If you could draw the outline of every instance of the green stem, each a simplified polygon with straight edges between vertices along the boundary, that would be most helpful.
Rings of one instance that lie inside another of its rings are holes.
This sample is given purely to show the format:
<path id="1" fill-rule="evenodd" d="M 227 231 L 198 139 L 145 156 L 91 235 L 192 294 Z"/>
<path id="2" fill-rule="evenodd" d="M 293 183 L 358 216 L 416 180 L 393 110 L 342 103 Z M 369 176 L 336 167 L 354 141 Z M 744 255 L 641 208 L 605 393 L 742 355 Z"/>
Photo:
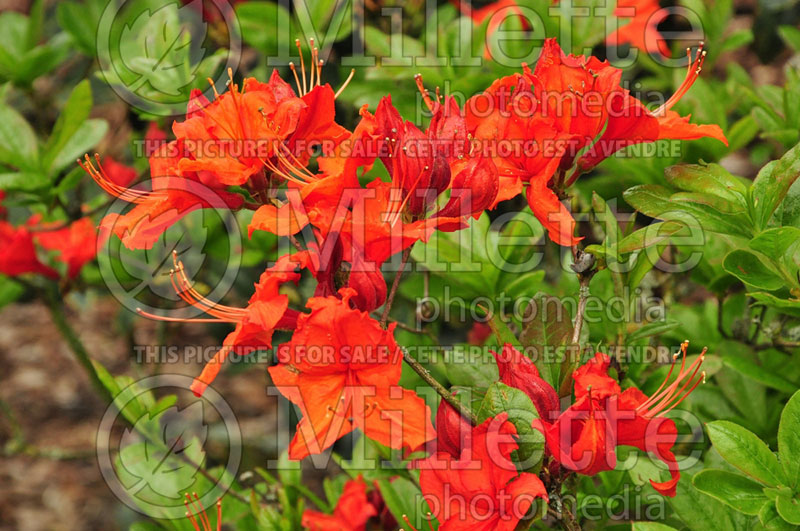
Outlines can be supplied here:
<path id="1" fill-rule="evenodd" d="M 111 404 L 114 398 L 109 390 L 103 384 L 96 370 L 87 350 L 76 331 L 72 327 L 67 320 L 62 302 L 52 293 L 48 291 L 45 295 L 44 299 L 47 305 L 54 324 L 74 354 L 79 363 L 81 364 L 95 389 L 101 396 L 106 403 Z"/>

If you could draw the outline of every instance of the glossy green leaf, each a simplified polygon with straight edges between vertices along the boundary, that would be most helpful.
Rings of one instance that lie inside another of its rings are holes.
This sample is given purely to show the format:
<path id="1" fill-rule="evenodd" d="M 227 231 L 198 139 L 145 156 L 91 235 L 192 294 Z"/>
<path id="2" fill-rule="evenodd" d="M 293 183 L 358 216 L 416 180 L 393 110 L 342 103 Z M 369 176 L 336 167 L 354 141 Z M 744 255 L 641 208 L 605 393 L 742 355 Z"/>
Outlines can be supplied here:
<path id="1" fill-rule="evenodd" d="M 427 529 L 429 524 L 426 516 L 430 510 L 427 503 L 418 487 L 406 478 L 399 477 L 391 481 L 384 479 L 378 480 L 377 484 L 386 505 L 402 530 L 410 531 L 408 525 L 404 523 L 403 516 L 407 516 L 412 525 L 417 529 Z M 438 523 L 432 519 L 433 529 L 438 529 Z"/>
<path id="2" fill-rule="evenodd" d="M 745 358 L 729 356 L 724 358 L 725 365 L 732 368 L 743 375 L 764 385 L 771 388 L 788 393 L 792 393 L 797 390 L 797 386 L 752 361 Z"/>
<path id="3" fill-rule="evenodd" d="M 27 121 L 15 110 L 6 104 L 0 103 L 0 164 L 6 164 L 20 170 L 34 170 L 38 169 L 39 155 L 38 143 L 35 133 Z"/>
<path id="4" fill-rule="evenodd" d="M 767 498 L 764 494 L 762 485 L 744 476 L 721 470 L 707 469 L 696 474 L 693 479 L 693 484 L 695 488 L 745 514 L 757 515 L 766 501 L 767 503 Z"/>
<path id="5" fill-rule="evenodd" d="M 736 249 L 728 254 L 723 261 L 723 267 L 725 271 L 736 277 L 746 284 L 761 289 L 772 291 L 780 289 L 785 285 L 783 279 L 766 264 L 755 253 L 742 249 Z"/>
<path id="6" fill-rule="evenodd" d="M 740 220 L 741 216 L 733 216 L 719 212 L 713 208 L 698 202 L 697 198 L 681 197 L 673 201 L 671 192 L 663 186 L 655 185 L 639 185 L 625 191 L 623 195 L 626 202 L 641 212 L 651 217 L 668 221 L 677 221 L 682 222 L 691 227 L 699 227 L 712 232 L 744 236 L 749 236 L 751 232 L 747 223 Z"/>
<path id="7" fill-rule="evenodd" d="M 757 229 L 764 229 L 778 206 L 783 200 L 791 186 L 800 175 L 800 143 L 790 150 L 779 160 L 768 163 L 758 174 L 752 186 L 751 191 L 752 210 L 751 214 Z"/>
<path id="8" fill-rule="evenodd" d="M 537 472 L 544 456 L 544 437 L 541 432 L 532 427 L 532 422 L 539 417 L 535 407 L 529 397 L 522 391 L 499 382 L 495 382 L 487 390 L 477 414 L 479 421 L 482 422 L 503 413 L 508 414 L 508 421 L 515 426 L 517 433 L 519 466 L 524 470 Z"/>
<path id="9" fill-rule="evenodd" d="M 778 447 L 779 457 L 784 470 L 788 486 L 795 489 L 800 485 L 800 390 L 793 395 L 784 408 L 781 417 L 778 432 Z"/>
<path id="10" fill-rule="evenodd" d="M 774 501 L 770 501 L 764 505 L 759 513 L 759 520 L 765 529 L 773 531 L 791 531 L 796 529 L 796 527 L 790 524 L 780 516 L 777 510 L 776 504 Z"/>
<path id="11" fill-rule="evenodd" d="M 63 148 L 78 131 L 82 124 L 88 119 L 92 106 L 92 93 L 89 81 L 84 78 L 72 91 L 66 103 L 61 111 L 48 141 L 44 146 L 42 160 L 42 167 L 47 172 L 51 171 L 52 164 Z"/>
<path id="12" fill-rule="evenodd" d="M 784 480 L 784 475 L 777 458 L 767 445 L 752 432 L 732 422 L 721 420 L 707 423 L 706 429 L 712 443 L 719 454 L 729 463 L 740 470 L 745 474 L 769 486 L 779 486 Z"/>

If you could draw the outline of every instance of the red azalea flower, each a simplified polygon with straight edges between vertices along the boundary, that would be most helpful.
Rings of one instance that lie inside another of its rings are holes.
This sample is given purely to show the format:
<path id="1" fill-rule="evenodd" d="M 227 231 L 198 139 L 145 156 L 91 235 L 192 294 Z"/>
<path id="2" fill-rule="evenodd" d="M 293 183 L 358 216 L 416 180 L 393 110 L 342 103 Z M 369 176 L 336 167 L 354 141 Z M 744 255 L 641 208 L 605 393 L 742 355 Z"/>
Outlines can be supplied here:
<path id="1" fill-rule="evenodd" d="M 47 224 L 39 226 L 37 231 L 33 233 L 35 241 L 46 250 L 53 250 L 58 252 L 57 260 L 67 265 L 67 278 L 75 278 L 83 266 L 94 259 L 97 253 L 98 241 L 98 234 L 94 222 L 89 218 L 82 218 L 65 227 L 53 230 L 49 229 Z"/>
<path id="2" fill-rule="evenodd" d="M 243 185 L 252 179 L 252 185 L 255 190 L 263 190 L 267 185 L 265 179 L 273 175 L 281 179 L 293 180 L 296 168 L 303 168 L 310 158 L 312 146 L 329 140 L 338 143 L 350 133 L 334 122 L 334 93 L 329 85 L 314 85 L 312 90 L 297 98 L 291 87 L 274 71 L 269 83 L 261 83 L 252 78 L 245 79 L 242 92 L 232 82 L 230 90 L 208 103 L 198 95 L 192 116 L 183 122 L 176 122 L 173 127 L 176 138 L 185 142 L 191 156 L 180 161 L 180 169 L 184 171 L 209 171 L 224 185 Z"/>
<path id="3" fill-rule="evenodd" d="M 697 374 L 703 361 L 705 349 L 694 363 L 686 368 L 686 352 L 688 341 L 681 346 L 683 360 L 676 379 L 670 383 L 673 365 L 666 379 L 654 394 L 648 397 L 637 389 L 631 388 L 621 391 L 616 381 L 607 374 L 610 358 L 600 353 L 574 372 L 576 402 L 551 424 L 538 420 L 533 424 L 545 434 L 548 448 L 556 461 L 566 468 L 588 476 L 616 467 L 615 446 L 628 445 L 652 453 L 668 466 L 672 478 L 664 482 L 650 481 L 654 488 L 665 496 L 673 496 L 680 476 L 678 465 L 672 450 L 677 437 L 677 429 L 674 422 L 663 415 L 684 400 L 705 378 L 705 372 Z"/>
<path id="4" fill-rule="evenodd" d="M 386 331 L 366 313 L 350 308 L 349 299 L 355 293 L 347 287 L 340 292 L 341 297 L 311 297 L 306 305 L 312 312 L 298 317 L 297 327 L 289 344 L 282 347 L 278 353 L 279 364 L 268 369 L 274 384 L 282 394 L 299 407 L 304 416 L 288 449 L 291 460 L 322 452 L 337 440 L 357 427 L 367 436 L 387 446 L 415 450 L 435 435 L 430 422 L 430 410 L 416 393 L 397 385 L 401 374 L 402 354 L 393 337 L 393 326 Z"/>
<path id="5" fill-rule="evenodd" d="M 58 279 L 60 275 L 57 271 L 41 263 L 37 257 L 33 234 L 26 226 L 14 227 L 6 221 L 0 221 L 0 273 L 10 276 L 16 276 L 28 273 L 40 274 L 53 279 Z"/>
<path id="6" fill-rule="evenodd" d="M 357 479 L 348 481 L 345 485 L 342 493 L 332 514 L 327 514 L 307 509 L 302 515 L 302 526 L 310 531 L 364 531 L 367 521 L 378 514 L 376 508 L 369 502 L 366 492 L 366 484 L 360 475 Z"/>
<path id="7" fill-rule="evenodd" d="M 200 208 L 218 208 L 239 209 L 243 203 L 243 197 L 238 194 L 227 192 L 225 186 L 215 185 L 213 180 L 204 180 L 207 176 L 201 173 L 178 171 L 178 163 L 184 153 L 181 142 L 174 141 L 160 147 L 150 159 L 151 180 L 152 190 L 125 187 L 117 184 L 96 155 L 94 164 L 88 155 L 78 163 L 106 192 L 124 201 L 134 204 L 134 208 L 124 214 L 109 213 L 100 224 L 103 235 L 113 232 L 130 249 L 150 249 L 165 230 L 189 213 Z"/>
<path id="8" fill-rule="evenodd" d="M 299 312 L 288 307 L 288 296 L 279 292 L 280 286 L 287 282 L 297 282 L 300 277 L 298 270 L 307 267 L 309 262 L 307 252 L 283 256 L 277 263 L 262 274 L 245 309 L 227 306 L 210 301 L 194 289 L 185 273 L 183 265 L 172 253 L 175 267 L 169 274 L 176 292 L 185 302 L 201 309 L 211 317 L 210 319 L 187 319 L 163 317 L 138 310 L 139 314 L 155 320 L 189 322 L 227 322 L 235 325 L 235 329 L 224 339 L 223 346 L 205 366 L 201 374 L 194 380 L 191 389 L 197 396 L 201 395 L 217 376 L 226 358 L 233 352 L 243 355 L 258 350 L 271 348 L 272 335 L 276 329 L 289 330 L 295 328 Z"/>
<path id="9" fill-rule="evenodd" d="M 536 475 L 529 473 L 518 473 L 509 456 L 518 447 L 514 439 L 517 430 L 507 419 L 507 413 L 488 419 L 473 430 L 470 439 L 470 446 L 462 452 L 461 457 L 456 457 L 446 452 L 439 452 L 431 460 L 421 463 L 420 486 L 433 514 L 439 521 L 441 531 L 490 529 L 512 531 L 527 512 L 535 498 L 548 499 L 544 484 Z"/>
<path id="10" fill-rule="evenodd" d="M 526 197 L 533 212 L 548 230 L 550 238 L 561 245 L 574 245 L 578 239 L 573 236 L 575 222 L 558 195 L 582 173 L 590 170 L 607 157 L 627 146 L 664 139 L 693 139 L 709 137 L 728 143 L 718 125 L 694 125 L 670 109 L 689 89 L 700 73 L 705 55 L 701 50 L 690 66 L 686 80 L 663 106 L 650 113 L 645 105 L 620 86 L 622 71 L 596 58 L 564 54 L 554 39 L 547 39 L 533 72 L 523 64 L 523 74 L 499 79 L 484 93 L 471 98 L 467 105 L 467 127 L 474 138 L 489 143 L 525 141 L 525 150 L 533 148 L 526 143 L 531 142 L 539 149 L 509 156 L 496 155 L 494 159 L 500 173 L 501 187 L 498 200 L 514 197 L 527 184 Z M 575 157 L 586 148 L 576 165 Z M 567 180 L 566 173 L 574 166 L 574 170 Z"/>

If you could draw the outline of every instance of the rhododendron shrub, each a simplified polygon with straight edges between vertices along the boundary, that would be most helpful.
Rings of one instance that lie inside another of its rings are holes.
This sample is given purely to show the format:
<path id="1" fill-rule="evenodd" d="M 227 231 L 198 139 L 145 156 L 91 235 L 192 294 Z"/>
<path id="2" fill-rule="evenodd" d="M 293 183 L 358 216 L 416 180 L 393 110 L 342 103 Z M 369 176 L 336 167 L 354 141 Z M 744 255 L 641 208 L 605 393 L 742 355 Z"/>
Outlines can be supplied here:
<path id="1" fill-rule="evenodd" d="M 35 0 L 27 13 L 0 12 L 0 294 L 4 322 L 14 323 L 0 400 L 8 429 L 11 528 L 59 506 L 59 516 L 39 527 L 62 528 L 70 513 L 59 486 L 26 485 L 41 476 L 68 479 L 83 499 L 117 499 L 136 514 L 105 506 L 92 522 L 70 521 L 70 527 L 151 529 L 478 530 L 637 528 L 787 529 L 800 525 L 800 184 L 800 86 L 797 11 L 783 5 L 647 1 L 443 2 L 393 7 L 377 1 L 104 3 L 92 0 L 49 3 Z M 61 431 L 95 412 L 92 449 L 37 446 L 84 437 Z M 85 485 L 60 468 L 84 460 L 91 454 Z M 72 388 L 89 379 L 97 405 Z M 105 498 L 80 490 L 96 482 L 110 487 Z M 65 343 L 60 350 L 47 332 L 51 322 Z M 47 348 L 27 343 L 40 327 Z M 17 509 L 33 496 L 45 510 Z M 64 369 L 61 351 L 72 353 L 78 363 Z M 45 373 L 47 393 L 30 395 Z M 20 321 L 43 312 L 47 323 Z"/>

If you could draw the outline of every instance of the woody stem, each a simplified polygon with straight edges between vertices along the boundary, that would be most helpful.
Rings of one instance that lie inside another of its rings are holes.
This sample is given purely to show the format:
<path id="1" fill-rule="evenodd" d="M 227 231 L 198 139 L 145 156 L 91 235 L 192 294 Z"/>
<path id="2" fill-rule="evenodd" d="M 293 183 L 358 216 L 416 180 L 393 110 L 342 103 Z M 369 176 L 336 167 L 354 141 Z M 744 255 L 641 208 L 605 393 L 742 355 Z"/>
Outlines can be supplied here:
<path id="1" fill-rule="evenodd" d="M 579 281 L 579 300 L 576 314 L 572 339 L 572 344 L 577 344 L 579 340 L 583 324 L 585 309 L 588 301 L 589 289 L 589 284 L 596 270 L 593 270 L 594 260 L 592 259 L 585 263 L 578 259 L 584 256 L 583 251 L 573 247 L 576 259 L 573 269 L 577 273 Z"/>
<path id="2" fill-rule="evenodd" d="M 416 360 L 406 349 L 402 349 L 404 361 L 431 387 L 442 397 L 440 398 L 445 401 L 457 411 L 475 427 L 479 424 L 478 419 L 475 415 L 469 408 L 454 397 L 443 385 L 433 378 L 429 371 Z"/>
<path id="3" fill-rule="evenodd" d="M 459 401 L 440 383 L 431 375 L 429 371 L 412 356 L 406 349 L 402 349 L 404 361 L 432 388 L 450 405 L 474 426 L 478 425 L 478 419 L 470 409 Z M 400 280 L 411 253 L 410 247 L 403 251 L 400 267 L 395 277 L 389 292 L 381 318 L 381 324 L 385 329 L 388 318 Z"/>
<path id="4" fill-rule="evenodd" d="M 401 263 L 390 289 L 381 317 L 381 325 L 384 329 L 387 323 L 389 314 L 403 273 L 411 252 L 411 248 L 409 247 L 403 251 Z"/>

